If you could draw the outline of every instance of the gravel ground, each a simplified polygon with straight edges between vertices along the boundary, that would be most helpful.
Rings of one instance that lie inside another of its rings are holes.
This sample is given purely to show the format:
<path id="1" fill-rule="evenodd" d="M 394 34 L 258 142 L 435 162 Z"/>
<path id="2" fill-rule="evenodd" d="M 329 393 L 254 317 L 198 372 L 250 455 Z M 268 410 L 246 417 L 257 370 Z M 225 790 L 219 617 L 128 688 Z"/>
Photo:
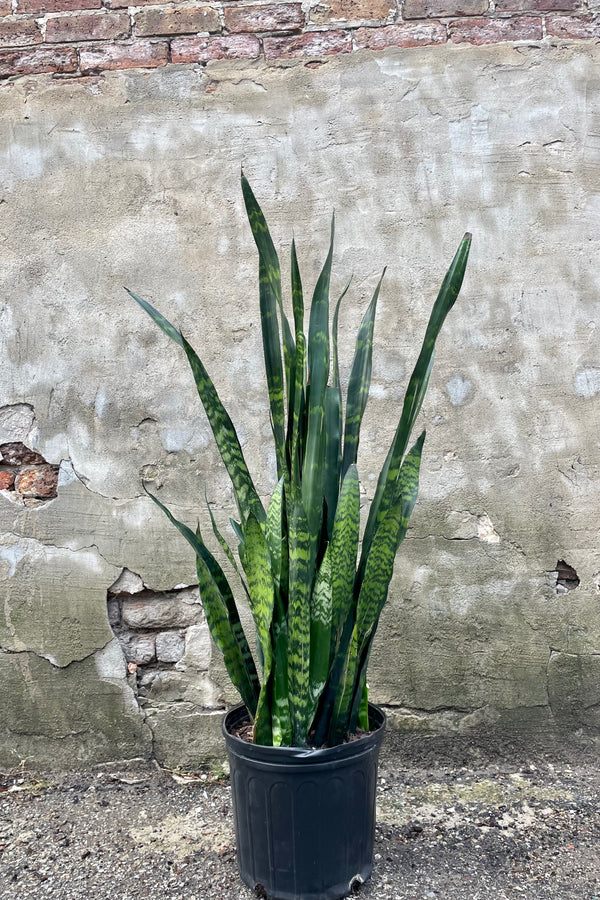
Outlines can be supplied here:
<path id="1" fill-rule="evenodd" d="M 401 738 L 388 735 L 381 761 L 373 879 L 357 892 L 362 900 L 392 900 L 508 898 L 579 898 L 600 900 L 600 771 L 597 765 L 598 744 L 590 740 L 569 741 L 551 748 L 506 743 L 502 738 Z M 225 775 L 207 770 L 187 777 L 159 769 L 156 764 L 137 762 L 60 775 L 28 772 L 23 767 L 0 776 L 0 899 L 34 898 L 114 900 L 216 900 L 252 900 L 256 895 L 243 886 L 237 875 L 229 783 Z"/>

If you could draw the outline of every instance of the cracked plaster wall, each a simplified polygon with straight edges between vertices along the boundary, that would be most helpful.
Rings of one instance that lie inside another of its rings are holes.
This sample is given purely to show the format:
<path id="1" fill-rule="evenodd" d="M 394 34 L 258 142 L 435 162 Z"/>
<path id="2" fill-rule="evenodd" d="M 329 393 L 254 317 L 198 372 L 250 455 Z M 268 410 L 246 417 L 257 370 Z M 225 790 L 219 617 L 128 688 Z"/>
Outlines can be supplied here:
<path id="1" fill-rule="evenodd" d="M 428 430 L 419 501 L 382 620 L 370 676 L 373 698 L 387 705 L 398 727 L 424 728 L 600 726 L 600 549 L 598 545 L 600 384 L 598 339 L 600 172 L 599 48 L 583 41 L 576 46 L 448 48 L 360 53 L 315 67 L 266 68 L 262 62 L 115 73 L 68 83 L 39 76 L 1 87 L 0 136 L 5 163 L 0 174 L 3 295 L 0 301 L 0 442 L 23 442 L 60 468 L 58 496 L 32 509 L 0 490 L 0 766 L 27 758 L 39 764 L 72 765 L 154 753 L 169 764 L 193 764 L 219 750 L 220 707 L 234 699 L 215 650 L 204 667 L 181 671 L 180 691 L 140 703 L 139 683 L 108 623 L 107 592 L 127 568 L 155 593 L 195 583 L 188 547 L 143 494 L 141 477 L 187 522 L 204 521 L 204 485 L 221 528 L 233 510 L 231 493 L 183 358 L 121 292 L 124 283 L 165 311 L 199 350 L 232 415 L 260 493 L 266 498 L 275 483 L 260 348 L 255 251 L 244 216 L 237 175 L 243 161 L 285 259 L 294 227 L 304 282 L 312 286 L 324 256 L 331 209 L 338 215 L 333 294 L 355 273 L 340 325 L 342 377 L 347 380 L 354 335 L 382 266 L 389 265 L 378 314 L 372 388 L 359 461 L 365 506 L 372 495 L 434 294 L 463 230 L 474 231 L 474 247 L 462 297 L 447 323 L 421 421 Z M 576 590 L 557 594 L 549 577 L 559 560 L 575 568 L 580 583 Z M 199 670 L 212 686 L 202 695 L 189 693 Z"/>

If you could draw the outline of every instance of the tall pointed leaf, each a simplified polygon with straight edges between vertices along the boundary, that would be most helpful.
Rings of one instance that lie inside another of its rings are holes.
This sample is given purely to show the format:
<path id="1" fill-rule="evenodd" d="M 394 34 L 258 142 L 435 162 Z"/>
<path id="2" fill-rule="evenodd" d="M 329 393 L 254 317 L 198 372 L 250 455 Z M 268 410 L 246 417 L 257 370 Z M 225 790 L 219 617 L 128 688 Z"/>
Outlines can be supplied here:
<path id="1" fill-rule="evenodd" d="M 371 379 L 374 323 L 377 303 L 383 278 L 386 270 L 384 269 L 369 306 L 366 311 L 358 332 L 352 369 L 348 386 L 342 469 L 342 478 L 349 466 L 357 461 L 357 457 L 362 419 L 367 403 Z"/>
<path id="2" fill-rule="evenodd" d="M 167 335 L 184 349 L 191 367 L 199 394 L 211 426 L 220 453 L 231 479 L 241 516 L 244 520 L 251 508 L 260 522 L 265 522 L 265 513 L 254 486 L 245 461 L 238 438 L 230 418 L 219 398 L 215 388 L 201 361 L 193 349 L 181 334 L 153 307 L 146 301 L 129 291 L 130 296 L 148 313 L 153 320 Z"/>
<path id="3" fill-rule="evenodd" d="M 360 497 L 358 473 L 355 465 L 350 465 L 342 484 L 335 519 L 330 547 L 330 553 L 332 577 L 332 605 L 331 656 L 335 654 L 340 644 L 341 636 L 353 603 L 354 582 L 359 540 L 360 514 Z"/>
<path id="4" fill-rule="evenodd" d="M 233 594 L 221 567 L 204 544 L 199 533 L 195 533 L 188 526 L 176 519 L 167 507 L 146 489 L 146 493 L 176 527 L 196 552 L 201 602 L 206 615 L 208 626 L 214 641 L 223 654 L 226 667 L 233 684 L 238 690 L 251 715 L 255 716 L 259 692 L 259 684 L 252 654 L 245 636 Z"/>
<path id="5" fill-rule="evenodd" d="M 394 503 L 387 511 L 381 522 L 371 546 L 357 603 L 357 634 L 359 645 L 359 653 L 363 651 L 366 641 L 372 634 L 386 599 L 393 571 L 395 557 L 400 544 L 404 538 L 418 494 L 420 464 L 425 433 L 423 432 L 405 459 L 400 471 Z"/>
<path id="6" fill-rule="evenodd" d="M 308 369 L 310 388 L 309 398 L 307 442 L 302 481 L 302 498 L 312 542 L 316 541 L 322 524 L 323 479 L 322 452 L 324 437 L 324 401 L 329 372 L 329 289 L 333 250 L 334 231 L 335 226 L 332 218 L 330 245 L 328 255 L 314 290 L 311 307 L 308 346 Z"/>
<path id="7" fill-rule="evenodd" d="M 242 189 L 248 218 L 259 254 L 259 294 L 264 355 L 273 430 L 276 445 L 279 478 L 283 473 L 285 466 L 285 436 L 284 387 L 279 326 L 277 316 L 278 308 L 282 327 L 286 384 L 289 398 L 293 389 L 295 362 L 295 344 L 282 303 L 280 264 L 264 215 L 246 178 L 242 175 Z"/>
<path id="8" fill-rule="evenodd" d="M 272 724 L 268 698 L 268 691 L 273 659 L 270 629 L 273 617 L 275 594 L 269 552 L 264 534 L 255 516 L 251 513 L 246 524 L 244 568 L 248 582 L 251 611 L 256 625 L 257 639 L 262 651 L 263 663 L 262 687 L 258 705 L 255 723 L 255 742 L 263 744 L 272 742 Z"/>
<path id="9" fill-rule="evenodd" d="M 352 276 L 345 286 L 335 306 L 332 324 L 332 381 L 334 387 L 340 387 L 339 365 L 338 352 L 338 322 L 341 303 L 349 288 L 352 280 Z"/>
<path id="10" fill-rule="evenodd" d="M 296 747 L 305 744 L 308 728 L 310 661 L 310 597 L 312 577 L 311 566 L 311 543 L 306 515 L 301 502 L 294 502 L 293 512 L 289 522 L 289 594 L 288 617 L 288 677 L 290 710 L 292 722 L 293 742 Z"/>
<path id="11" fill-rule="evenodd" d="M 282 605 L 278 604 L 273 622 L 274 662 L 272 720 L 273 746 L 289 746 L 292 742 L 292 731 L 289 699 L 288 676 L 288 628 L 287 619 Z"/>
<path id="12" fill-rule="evenodd" d="M 313 721 L 320 698 L 328 678 L 330 667 L 330 640 L 332 620 L 332 578 L 330 552 L 329 546 L 325 553 L 319 570 L 316 577 L 314 586 L 310 600 L 310 667 L 309 686 L 310 700 L 307 718 L 309 725 Z"/>
<path id="13" fill-rule="evenodd" d="M 433 364 L 433 355 L 437 338 L 447 315 L 457 299 L 463 280 L 471 244 L 471 235 L 467 232 L 461 242 L 443 282 L 432 310 L 419 356 L 411 377 L 404 401 L 402 413 L 388 456 L 379 478 L 374 499 L 371 506 L 363 540 L 361 559 L 359 570 L 359 579 L 363 575 L 372 541 L 385 513 L 392 503 L 395 491 L 394 487 L 416 418 L 420 410 Z"/>
<path id="14" fill-rule="evenodd" d="M 328 742 L 330 746 L 341 742 L 349 732 L 349 723 L 352 704 L 354 684 L 356 680 L 359 652 L 356 625 L 353 630 L 348 650 L 344 655 L 344 667 L 340 688 L 336 697 L 331 720 Z"/>
<path id="15" fill-rule="evenodd" d="M 276 592 L 280 587 L 282 564 L 282 547 L 283 537 L 282 526 L 283 504 L 283 491 L 284 477 L 282 476 L 273 493 L 267 512 L 265 535 L 271 562 L 271 571 Z"/>
<path id="16" fill-rule="evenodd" d="M 219 530 L 216 523 L 214 515 L 205 493 L 206 506 L 208 510 L 214 535 L 228 559 L 230 564 L 236 573 L 245 592 L 248 596 L 248 589 L 244 579 L 242 576 L 232 551 L 227 542 Z"/>
<path id="17" fill-rule="evenodd" d="M 341 459 L 341 396 L 339 387 L 328 385 L 325 392 L 324 415 L 325 443 L 324 478 L 324 495 L 327 508 L 327 534 L 331 538 L 337 506 L 340 481 Z"/>

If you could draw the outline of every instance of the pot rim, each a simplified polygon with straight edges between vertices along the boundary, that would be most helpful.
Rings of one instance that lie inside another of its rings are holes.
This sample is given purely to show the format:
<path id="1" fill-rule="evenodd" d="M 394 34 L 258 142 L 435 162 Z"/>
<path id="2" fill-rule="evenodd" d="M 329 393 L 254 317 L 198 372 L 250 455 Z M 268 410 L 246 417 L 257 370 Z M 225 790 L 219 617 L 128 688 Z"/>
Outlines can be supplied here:
<path id="1" fill-rule="evenodd" d="M 386 725 L 386 715 L 376 704 L 369 703 L 370 718 L 377 728 L 353 741 L 325 748 L 289 747 L 277 747 L 252 744 L 232 734 L 229 730 L 249 715 L 244 704 L 238 704 L 226 713 L 222 722 L 222 731 L 225 738 L 227 751 L 236 757 L 258 762 L 266 766 L 294 766 L 305 765 L 325 767 L 336 765 L 346 760 L 354 760 L 358 757 L 378 751 L 384 736 Z"/>

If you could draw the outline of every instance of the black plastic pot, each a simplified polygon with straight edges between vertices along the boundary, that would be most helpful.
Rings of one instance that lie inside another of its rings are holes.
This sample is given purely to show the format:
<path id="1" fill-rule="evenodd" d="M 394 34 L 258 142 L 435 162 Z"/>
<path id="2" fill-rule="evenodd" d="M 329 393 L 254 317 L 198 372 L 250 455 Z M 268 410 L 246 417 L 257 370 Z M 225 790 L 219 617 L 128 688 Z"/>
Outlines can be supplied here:
<path id="1" fill-rule="evenodd" d="M 385 729 L 385 714 L 370 703 L 369 710 L 372 731 L 357 740 L 331 748 L 315 750 L 299 748 L 257 746 L 234 736 L 231 731 L 247 719 L 246 707 L 238 706 L 225 715 L 223 727 L 230 764 L 239 871 L 244 882 L 270 900 L 336 900 L 349 894 L 356 883 L 364 882 L 371 875 L 375 821 L 375 799 L 379 750 Z"/>

